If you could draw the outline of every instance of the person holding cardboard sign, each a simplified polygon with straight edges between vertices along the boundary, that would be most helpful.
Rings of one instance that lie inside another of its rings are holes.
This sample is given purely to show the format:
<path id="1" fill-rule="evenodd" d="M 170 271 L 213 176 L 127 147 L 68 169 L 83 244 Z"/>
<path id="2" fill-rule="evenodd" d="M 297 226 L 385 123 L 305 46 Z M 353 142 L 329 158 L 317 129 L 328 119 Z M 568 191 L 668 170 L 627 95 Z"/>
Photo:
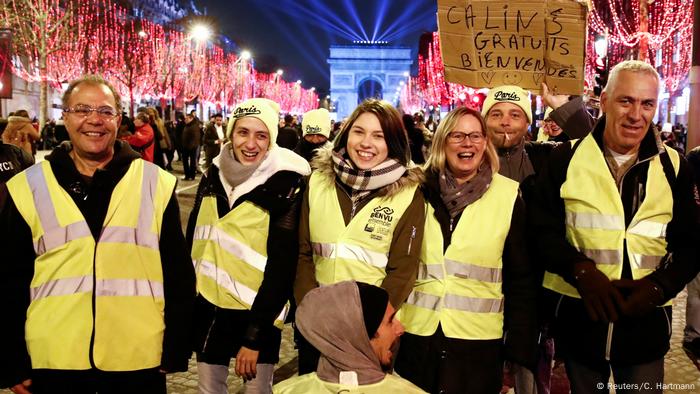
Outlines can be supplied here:
<path id="1" fill-rule="evenodd" d="M 499 174 L 520 182 L 524 200 L 528 203 L 536 175 L 548 161 L 551 151 L 560 142 L 534 142 L 526 141 L 525 136 L 532 119 L 530 93 L 518 86 L 499 86 L 490 90 L 482 108 L 482 114 L 486 119 L 487 130 L 497 150 L 500 165 Z M 551 94 L 547 85 L 542 83 L 543 101 L 553 110 L 547 115 L 564 130 L 559 136 L 558 140 L 562 141 L 587 134 L 593 124 L 593 120 L 586 110 L 580 97 L 570 100 L 568 96 Z M 538 367 L 538 371 L 535 376 L 529 370 L 518 365 L 510 365 L 510 371 L 514 377 L 516 390 L 520 394 L 547 393 L 549 389 L 551 372 L 550 366 L 553 355 L 553 340 L 546 335 L 547 329 L 546 308 L 541 308 L 540 313 L 542 329 Z"/>

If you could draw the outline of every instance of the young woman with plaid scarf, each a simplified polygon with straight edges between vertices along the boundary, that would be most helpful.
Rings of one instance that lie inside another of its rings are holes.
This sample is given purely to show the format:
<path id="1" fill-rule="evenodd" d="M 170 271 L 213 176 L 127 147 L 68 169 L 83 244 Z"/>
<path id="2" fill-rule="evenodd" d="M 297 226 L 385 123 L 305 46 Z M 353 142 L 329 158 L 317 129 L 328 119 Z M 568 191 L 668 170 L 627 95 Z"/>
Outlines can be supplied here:
<path id="1" fill-rule="evenodd" d="M 373 99 L 369 99 L 360 104 L 350 116 L 338 135 L 332 148 L 318 150 L 312 166 L 315 170 L 311 177 L 303 199 L 299 225 L 300 238 L 298 267 L 294 289 L 297 304 L 313 288 L 350 279 L 383 287 L 388 293 L 392 306 L 398 310 L 410 293 L 416 278 L 425 217 L 425 205 L 419 186 L 423 178 L 421 169 L 412 164 L 407 136 L 399 113 L 389 102 Z M 319 352 L 301 340 L 299 352 L 299 374 L 315 372 Z"/>

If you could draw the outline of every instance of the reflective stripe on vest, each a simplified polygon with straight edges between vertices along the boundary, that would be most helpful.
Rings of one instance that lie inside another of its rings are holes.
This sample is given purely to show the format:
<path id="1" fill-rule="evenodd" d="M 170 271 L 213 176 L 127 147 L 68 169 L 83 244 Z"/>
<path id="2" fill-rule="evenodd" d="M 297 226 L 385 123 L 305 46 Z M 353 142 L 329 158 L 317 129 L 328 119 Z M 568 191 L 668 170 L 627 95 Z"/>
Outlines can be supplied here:
<path id="1" fill-rule="evenodd" d="M 567 172 L 566 180 L 559 190 L 566 210 L 566 235 L 569 242 L 596 263 L 598 269 L 612 280 L 621 278 L 626 244 L 633 279 L 638 279 L 652 273 L 666 253 L 666 228 L 673 215 L 672 191 L 665 175 L 659 154 L 648 160 L 645 196 L 629 225 L 625 229 L 624 209 L 617 186 L 609 170 L 603 154 L 593 136 L 589 134 L 579 145 L 572 157 Z M 542 286 L 572 297 L 580 298 L 577 290 L 557 275 L 546 271 Z M 668 153 L 677 174 L 679 166 L 679 156 L 675 150 L 664 148 Z"/>
<path id="2" fill-rule="evenodd" d="M 380 268 L 385 268 L 388 262 L 388 255 L 379 253 L 354 245 L 344 244 L 312 243 L 313 255 L 320 256 L 329 259 L 335 259 L 337 258 L 364 261 L 373 266 Z"/>
<path id="3" fill-rule="evenodd" d="M 446 294 L 444 298 L 444 305 L 441 306 L 447 309 L 451 309 L 468 312 L 483 313 L 497 313 L 502 312 L 504 307 L 503 298 L 495 299 L 487 299 L 481 298 L 460 296 L 452 294 Z M 443 299 L 441 297 L 418 291 L 413 291 L 407 300 L 409 304 L 422 307 L 427 309 L 436 310 L 440 309 L 440 303 Z"/>
<path id="4" fill-rule="evenodd" d="M 44 173 L 41 166 L 33 166 L 27 170 L 27 180 L 33 187 L 33 198 L 44 233 L 34 244 L 36 254 L 41 255 L 76 239 L 92 236 L 87 223 L 83 220 L 63 226 L 59 225 L 54 205 L 49 192 Z M 157 184 L 157 169 L 146 166 L 143 170 L 144 183 L 142 182 L 141 205 L 139 211 L 138 228 L 118 226 L 105 227 L 100 237 L 100 242 L 128 243 L 159 250 L 159 235 L 149 231 L 153 215 L 153 205 L 151 200 L 155 193 L 154 188 Z M 145 182 L 146 178 L 152 181 Z"/>
<path id="5" fill-rule="evenodd" d="M 162 217 L 175 185 L 175 178 L 150 163 L 135 159 L 112 193 L 100 238 L 96 243 L 84 218 L 70 196 L 58 183 L 47 161 L 35 165 L 9 182 L 8 187 L 18 210 L 31 229 L 37 256 L 30 291 L 31 301 L 27 312 L 26 339 L 33 368 L 82 370 L 95 367 L 107 371 L 123 371 L 152 368 L 160 364 L 164 326 L 164 291 L 158 242 Z M 135 185 L 141 185 L 140 189 L 133 190 Z"/>
<path id="6" fill-rule="evenodd" d="M 221 287 L 227 290 L 230 294 L 234 295 L 237 299 L 244 301 L 247 305 L 252 305 L 257 295 L 257 290 L 250 289 L 242 283 L 238 282 L 230 276 L 224 271 L 218 270 L 215 263 L 203 260 L 198 260 L 194 262 L 197 269 L 197 273 L 208 277 L 217 283 Z M 289 311 L 289 303 L 283 309 L 276 319 L 278 321 L 284 322 Z"/>
<path id="7" fill-rule="evenodd" d="M 309 183 L 309 231 L 315 268 L 316 279 L 320 285 L 327 285 L 351 279 L 379 286 L 385 277 L 394 230 L 405 211 L 410 206 L 418 185 L 406 187 L 390 197 L 378 197 L 372 199 L 352 217 L 346 226 L 339 202 L 334 178 L 316 171 L 311 176 Z"/>
<path id="8" fill-rule="evenodd" d="M 452 242 L 443 254 L 443 240 L 440 225 L 434 215 L 433 206 L 428 206 L 418 277 L 413 290 L 397 315 L 407 331 L 415 335 L 428 336 L 434 334 L 439 324 L 447 337 L 461 339 L 497 339 L 503 337 L 503 321 L 504 299 L 502 288 L 502 256 L 504 244 L 510 228 L 512 209 L 518 194 L 518 183 L 495 173 L 487 192 L 478 200 L 465 208 L 452 235 Z"/>
<path id="9" fill-rule="evenodd" d="M 203 225 L 195 227 L 194 236 L 194 240 L 215 240 L 221 248 L 225 250 L 232 255 L 237 257 L 243 262 L 253 267 L 259 271 L 264 272 L 267 262 L 267 257 L 259 253 L 244 243 L 234 238 L 222 230 L 213 225 Z"/>
<path id="10" fill-rule="evenodd" d="M 207 196 L 201 202 L 194 234 L 192 253 L 192 259 L 197 276 L 197 290 L 208 301 L 221 308 L 239 310 L 249 310 L 252 306 L 262 283 L 267 262 L 267 243 L 270 219 L 268 211 L 248 201 L 242 203 L 222 217 L 219 217 L 215 196 Z M 288 303 L 280 312 L 273 324 L 282 329 L 289 307 Z"/>
<path id="11" fill-rule="evenodd" d="M 30 288 L 30 299 L 33 301 L 46 297 L 67 295 L 86 292 L 92 292 L 94 287 L 95 296 L 143 296 L 164 298 L 164 292 L 162 283 L 146 280 L 124 279 L 98 280 L 96 286 L 93 287 L 93 280 L 92 276 L 83 276 L 81 277 L 65 278 L 53 280 L 45 283 L 37 287 Z"/>

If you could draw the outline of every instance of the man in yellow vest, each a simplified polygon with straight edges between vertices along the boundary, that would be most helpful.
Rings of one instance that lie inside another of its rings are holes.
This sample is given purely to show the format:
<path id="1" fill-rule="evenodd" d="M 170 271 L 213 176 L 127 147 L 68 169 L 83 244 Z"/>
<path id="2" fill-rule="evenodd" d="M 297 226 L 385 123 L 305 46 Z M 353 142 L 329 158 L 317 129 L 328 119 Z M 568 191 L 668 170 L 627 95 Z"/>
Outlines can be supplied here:
<path id="1" fill-rule="evenodd" d="M 405 330 L 402 325 L 395 317 L 395 311 L 389 300 L 389 294 L 382 288 L 361 282 L 344 281 L 338 283 L 313 289 L 304 297 L 296 312 L 296 322 L 299 329 L 307 340 L 322 353 L 315 372 L 306 374 L 282 382 L 273 387 L 273 392 L 279 394 L 333 393 L 355 393 L 374 394 L 397 393 L 405 394 L 424 393 L 421 389 L 404 379 L 386 372 L 390 368 L 398 340 Z"/>
<path id="2" fill-rule="evenodd" d="M 145 161 L 123 141 L 115 141 L 121 118 L 121 99 L 113 87 L 101 77 L 88 75 L 70 83 L 63 97 L 63 111 L 70 142 L 60 145 L 46 159 L 12 178 L 6 185 L 10 197 L 0 213 L 1 242 L 4 255 L 0 270 L 0 313 L 3 317 L 3 333 L 0 337 L 0 387 L 10 387 L 14 393 L 166 393 L 165 373 L 186 370 L 189 357 L 188 330 L 195 289 L 194 273 L 180 224 L 174 177 Z"/>
<path id="3" fill-rule="evenodd" d="M 664 355 L 668 351 L 671 326 L 671 300 L 698 271 L 698 206 L 697 195 L 688 163 L 673 150 L 663 145 L 652 123 L 660 91 L 659 75 L 651 65 L 639 61 L 624 61 L 610 71 L 610 79 L 601 96 L 601 105 L 604 115 L 585 138 L 555 147 L 548 164 L 540 175 L 533 200 L 529 207 L 538 242 L 536 246 L 548 271 L 542 285 L 557 296 L 554 327 L 557 350 L 564 356 L 572 393 L 607 393 L 611 369 L 617 388 L 626 387 L 647 393 L 663 393 Z"/>

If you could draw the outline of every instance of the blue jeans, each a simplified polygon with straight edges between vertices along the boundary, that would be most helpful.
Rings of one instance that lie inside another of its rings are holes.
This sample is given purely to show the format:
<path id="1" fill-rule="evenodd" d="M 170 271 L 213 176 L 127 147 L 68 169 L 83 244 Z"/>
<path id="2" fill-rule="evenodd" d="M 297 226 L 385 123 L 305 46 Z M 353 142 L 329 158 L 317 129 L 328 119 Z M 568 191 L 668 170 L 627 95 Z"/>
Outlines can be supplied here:
<path id="1" fill-rule="evenodd" d="M 202 362 L 197 363 L 199 383 L 199 394 L 227 394 L 228 390 L 226 381 L 229 374 L 229 365 L 224 365 L 210 364 Z M 256 378 L 245 382 L 245 393 L 250 394 L 272 394 L 272 388 L 274 369 L 274 364 L 257 364 L 256 368 L 257 372 Z"/>

